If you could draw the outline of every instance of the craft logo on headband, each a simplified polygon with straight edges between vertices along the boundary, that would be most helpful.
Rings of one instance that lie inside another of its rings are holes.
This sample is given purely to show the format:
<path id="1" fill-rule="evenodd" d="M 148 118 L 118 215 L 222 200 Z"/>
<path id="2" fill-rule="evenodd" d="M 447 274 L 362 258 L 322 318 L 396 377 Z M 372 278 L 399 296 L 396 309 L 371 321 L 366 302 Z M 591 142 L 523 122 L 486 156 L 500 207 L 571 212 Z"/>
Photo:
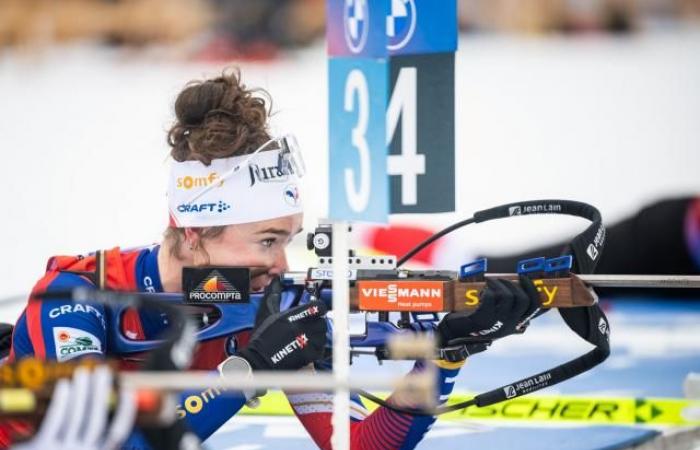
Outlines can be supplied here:
<path id="1" fill-rule="evenodd" d="M 220 201 L 217 203 L 194 203 L 184 204 L 178 205 L 177 210 L 182 213 L 214 212 L 222 213 L 232 207 L 224 202 Z"/>
<path id="2" fill-rule="evenodd" d="M 171 227 L 208 227 L 257 222 L 289 216 L 303 212 L 299 184 L 300 177 L 304 174 L 304 164 L 294 138 L 290 135 L 269 141 L 251 153 L 227 158 L 215 159 L 208 165 L 195 161 L 172 162 L 168 190 L 168 201 Z"/>

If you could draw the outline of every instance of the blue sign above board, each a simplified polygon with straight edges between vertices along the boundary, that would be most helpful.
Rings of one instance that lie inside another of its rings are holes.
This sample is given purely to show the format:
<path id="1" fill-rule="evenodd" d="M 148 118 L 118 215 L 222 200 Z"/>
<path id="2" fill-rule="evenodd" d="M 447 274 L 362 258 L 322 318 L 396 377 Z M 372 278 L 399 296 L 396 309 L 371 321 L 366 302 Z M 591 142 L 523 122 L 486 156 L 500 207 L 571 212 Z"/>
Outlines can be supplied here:
<path id="1" fill-rule="evenodd" d="M 398 55 L 455 52 L 457 48 L 457 0 L 392 0 L 386 21 L 387 51 L 389 55 Z"/>
<path id="2" fill-rule="evenodd" d="M 387 37 L 385 30 L 386 18 L 389 11 L 389 0 L 327 0 L 327 32 L 328 54 L 335 56 L 355 56 L 375 58 L 386 56 Z"/>
<path id="3" fill-rule="evenodd" d="M 457 0 L 327 0 L 328 22 L 327 26 L 328 54 L 334 56 L 384 57 L 398 55 L 454 52 L 457 47 Z"/>

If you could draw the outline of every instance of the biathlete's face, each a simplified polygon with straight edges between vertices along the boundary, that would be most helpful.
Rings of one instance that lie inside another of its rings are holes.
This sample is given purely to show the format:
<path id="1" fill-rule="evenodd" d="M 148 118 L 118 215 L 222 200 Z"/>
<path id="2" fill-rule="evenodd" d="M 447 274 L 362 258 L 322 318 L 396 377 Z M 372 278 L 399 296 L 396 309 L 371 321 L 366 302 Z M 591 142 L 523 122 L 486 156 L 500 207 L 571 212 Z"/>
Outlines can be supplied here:
<path id="1" fill-rule="evenodd" d="M 209 264 L 216 266 L 243 266 L 252 267 L 251 276 L 251 291 L 261 291 L 269 284 L 274 276 L 280 275 L 289 269 L 286 256 L 286 248 L 293 238 L 302 231 L 303 213 L 293 215 L 264 221 L 227 226 L 222 234 L 215 238 L 206 241 L 204 245 L 209 256 Z"/>

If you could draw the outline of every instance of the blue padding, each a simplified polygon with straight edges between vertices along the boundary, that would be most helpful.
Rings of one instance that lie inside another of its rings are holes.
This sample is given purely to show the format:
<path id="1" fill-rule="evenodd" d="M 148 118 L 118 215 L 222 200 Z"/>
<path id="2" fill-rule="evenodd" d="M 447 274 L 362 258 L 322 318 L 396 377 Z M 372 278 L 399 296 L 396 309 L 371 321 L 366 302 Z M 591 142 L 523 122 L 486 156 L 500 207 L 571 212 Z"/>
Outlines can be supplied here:
<path id="1" fill-rule="evenodd" d="M 563 271 L 571 271 L 573 263 L 573 259 L 572 255 L 566 255 L 555 258 L 547 259 L 545 262 L 545 272 L 549 273 Z"/>
<path id="2" fill-rule="evenodd" d="M 518 274 L 524 274 L 536 272 L 542 272 L 545 270 L 546 260 L 544 257 L 536 257 L 538 258 L 533 258 L 519 261 L 517 264 L 517 270 L 516 270 Z"/>
<path id="3" fill-rule="evenodd" d="M 465 264 L 460 267 L 460 279 L 471 277 L 482 274 L 486 272 L 488 266 L 486 258 L 482 258 L 466 264 Z"/>

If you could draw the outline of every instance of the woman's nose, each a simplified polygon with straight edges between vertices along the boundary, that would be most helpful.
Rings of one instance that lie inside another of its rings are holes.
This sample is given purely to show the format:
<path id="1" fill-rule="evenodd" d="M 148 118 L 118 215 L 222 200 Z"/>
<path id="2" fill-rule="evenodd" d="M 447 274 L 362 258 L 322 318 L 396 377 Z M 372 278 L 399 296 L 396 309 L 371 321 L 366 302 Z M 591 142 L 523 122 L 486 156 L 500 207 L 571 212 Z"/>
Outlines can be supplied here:
<path id="1" fill-rule="evenodd" d="M 281 250 L 276 256 L 272 266 L 269 273 L 275 275 L 280 275 L 283 273 L 288 271 L 289 268 L 285 250 Z"/>

